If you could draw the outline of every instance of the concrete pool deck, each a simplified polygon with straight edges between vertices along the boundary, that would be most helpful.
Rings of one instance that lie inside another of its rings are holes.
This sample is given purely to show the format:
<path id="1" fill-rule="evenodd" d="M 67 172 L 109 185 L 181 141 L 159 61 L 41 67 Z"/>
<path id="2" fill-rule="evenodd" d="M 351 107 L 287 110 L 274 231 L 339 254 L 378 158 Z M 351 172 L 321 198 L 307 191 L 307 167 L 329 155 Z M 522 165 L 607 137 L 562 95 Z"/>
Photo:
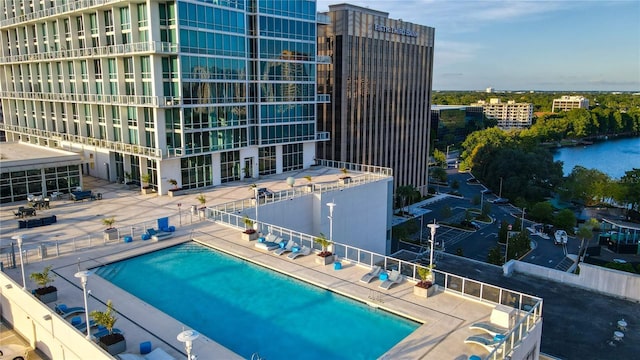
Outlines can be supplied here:
<path id="1" fill-rule="evenodd" d="M 367 284 L 360 283 L 359 278 L 369 270 L 365 267 L 344 263 L 343 270 L 335 271 L 332 266 L 316 265 L 313 255 L 292 260 L 256 249 L 253 242 L 242 241 L 238 230 L 192 217 L 188 211 L 189 205 L 198 203 L 195 198 L 200 192 L 177 197 L 141 195 L 139 191 L 126 189 L 123 185 L 86 177 L 83 188 L 102 193 L 103 200 L 79 202 L 60 200 L 52 202 L 52 208 L 42 213 L 56 215 L 59 219 L 57 223 L 46 227 L 22 230 L 18 229 L 12 210 L 21 204 L 2 205 L 0 234 L 3 247 L 14 235 L 23 234 L 25 246 L 29 250 L 29 263 L 25 265 L 25 274 L 40 270 L 50 264 L 58 276 L 54 284 L 58 289 L 58 302 L 73 306 L 83 306 L 83 296 L 79 281 L 73 275 L 80 269 L 86 269 L 195 239 L 201 243 L 297 278 L 413 319 L 424 324 L 386 354 L 387 358 L 467 358 L 473 354 L 486 355 L 486 351 L 477 345 L 464 344 L 464 339 L 477 333 L 468 328 L 471 323 L 488 320 L 494 306 L 448 293 L 441 292 L 424 300 L 413 295 L 413 283 L 406 281 L 387 290 L 379 289 L 377 280 Z M 128 352 L 138 353 L 138 343 L 150 340 L 154 347 L 160 347 L 176 358 L 185 357 L 184 345 L 175 338 L 186 326 L 97 276 L 89 278 L 89 309 L 103 310 L 108 299 L 111 299 L 120 316 L 115 326 L 125 332 Z M 42 260 L 37 257 L 38 245 L 43 242 L 59 241 L 62 246 L 75 246 L 67 240 L 100 234 L 102 229 L 101 218 L 116 216 L 116 226 L 126 229 L 143 221 L 153 221 L 159 217 L 172 216 L 171 224 L 176 225 L 177 203 L 181 203 L 183 226 L 178 228 L 173 238 L 159 242 L 141 241 L 138 236 L 132 243 L 119 242 L 105 246 L 98 240 L 94 246 L 58 256 L 49 255 Z M 252 196 L 247 185 L 235 183 L 229 186 L 223 185 L 201 192 L 207 196 L 207 205 L 214 205 Z M 213 341 L 202 336 L 194 342 L 193 352 L 203 359 L 216 358 L 232 359 L 241 358 Z M 258 185 L 276 191 L 288 188 L 285 180 L 292 173 L 271 176 L 257 181 Z M 334 181 L 339 172 L 335 169 L 319 168 L 295 176 L 312 175 L 315 182 Z M 18 284 L 22 283 L 20 267 L 4 270 Z M 176 306 L 188 306 L 188 294 L 176 294 Z M 27 288 L 35 288 L 27 274 Z M 166 288 L 161 290 L 172 291 L 168 283 Z"/>

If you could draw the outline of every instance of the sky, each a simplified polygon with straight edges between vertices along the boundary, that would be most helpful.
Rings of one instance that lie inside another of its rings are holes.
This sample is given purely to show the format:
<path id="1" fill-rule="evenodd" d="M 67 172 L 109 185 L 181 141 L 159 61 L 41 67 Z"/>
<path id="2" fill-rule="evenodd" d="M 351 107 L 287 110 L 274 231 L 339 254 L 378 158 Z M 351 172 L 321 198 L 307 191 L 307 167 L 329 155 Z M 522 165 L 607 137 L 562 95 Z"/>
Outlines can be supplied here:
<path id="1" fill-rule="evenodd" d="M 587 1 L 569 0 L 555 1 L 487 0 L 317 0 L 317 11 L 327 11 L 330 4 L 347 3 L 390 13 L 388 17 L 435 28 L 433 90 L 484 90 L 490 86 L 496 90 L 587 91 L 627 91 L 640 92 L 640 0 L 591 0 Z"/>

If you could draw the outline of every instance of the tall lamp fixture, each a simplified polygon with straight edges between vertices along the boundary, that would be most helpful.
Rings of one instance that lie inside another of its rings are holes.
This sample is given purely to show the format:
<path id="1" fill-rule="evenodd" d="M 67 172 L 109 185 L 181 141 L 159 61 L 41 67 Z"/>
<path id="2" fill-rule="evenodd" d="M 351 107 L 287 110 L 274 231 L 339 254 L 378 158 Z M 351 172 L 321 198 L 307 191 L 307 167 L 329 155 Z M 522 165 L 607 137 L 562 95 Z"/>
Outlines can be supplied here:
<path id="1" fill-rule="evenodd" d="M 330 222 L 330 226 L 329 239 L 331 241 L 333 241 L 333 215 L 334 207 L 337 205 L 333 202 L 330 202 L 326 204 L 329 208 L 329 214 L 328 218 Z"/>
<path id="2" fill-rule="evenodd" d="M 253 187 L 256 204 L 256 208 L 255 211 L 256 217 L 255 224 L 258 232 L 259 234 L 259 228 L 260 230 L 258 219 L 258 211 L 260 200 L 258 196 L 258 187 L 254 185 Z"/>
<path id="3" fill-rule="evenodd" d="M 88 278 L 93 272 L 86 270 L 84 271 L 80 271 L 74 274 L 75 277 L 80 279 L 82 285 L 84 297 L 85 314 L 86 322 L 86 327 L 87 333 L 86 338 L 90 340 L 91 338 L 91 332 L 90 334 L 91 329 L 89 317 L 88 303 L 87 298 L 87 291 L 86 287 Z"/>
<path id="4" fill-rule="evenodd" d="M 193 341 L 197 339 L 199 337 L 199 333 L 197 331 L 193 330 L 187 330 L 183 331 L 177 335 L 177 340 L 184 343 L 185 345 L 185 349 L 187 353 L 187 359 L 190 360 L 194 359 L 197 357 L 193 354 L 193 358 L 191 352 L 193 344 Z"/>
<path id="5" fill-rule="evenodd" d="M 16 235 L 11 238 L 17 241 L 18 249 L 19 249 L 19 253 L 21 268 L 22 279 L 23 285 L 23 289 L 27 290 L 26 289 L 26 281 L 24 267 L 23 255 L 22 251 L 23 237 L 22 235 Z"/>
<path id="6" fill-rule="evenodd" d="M 436 229 L 439 228 L 439 225 L 435 223 L 435 218 L 433 223 L 427 225 L 430 229 L 431 241 L 430 239 L 431 244 L 430 249 L 430 260 L 429 265 L 430 263 L 430 268 L 433 269 L 433 256 L 435 243 L 435 239 Z"/>

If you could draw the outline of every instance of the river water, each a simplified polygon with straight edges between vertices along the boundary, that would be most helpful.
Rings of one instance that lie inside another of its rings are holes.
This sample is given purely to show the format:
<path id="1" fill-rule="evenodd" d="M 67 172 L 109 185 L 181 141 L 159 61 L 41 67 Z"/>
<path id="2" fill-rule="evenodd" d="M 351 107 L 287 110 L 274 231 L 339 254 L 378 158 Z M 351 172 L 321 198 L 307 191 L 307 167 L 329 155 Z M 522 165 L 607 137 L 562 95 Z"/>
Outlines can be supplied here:
<path id="1" fill-rule="evenodd" d="M 563 170 L 566 177 L 577 164 L 588 169 L 596 169 L 601 171 L 613 178 L 618 179 L 624 176 L 625 171 L 633 170 L 631 168 L 640 168 L 640 137 L 619 139 L 597 142 L 592 145 L 584 146 L 566 147 L 559 149 L 554 152 L 554 160 L 563 162 Z"/>

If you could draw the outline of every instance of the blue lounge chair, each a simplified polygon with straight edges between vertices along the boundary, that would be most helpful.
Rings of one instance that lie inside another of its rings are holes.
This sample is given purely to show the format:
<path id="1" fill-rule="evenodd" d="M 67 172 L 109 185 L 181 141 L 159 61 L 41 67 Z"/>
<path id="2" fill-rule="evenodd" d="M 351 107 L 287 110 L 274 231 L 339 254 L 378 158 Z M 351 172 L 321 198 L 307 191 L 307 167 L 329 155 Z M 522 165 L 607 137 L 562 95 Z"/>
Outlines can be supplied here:
<path id="1" fill-rule="evenodd" d="M 371 270 L 371 271 L 361 277 L 360 282 L 366 283 L 370 283 L 373 279 L 378 278 L 379 275 L 382 269 L 380 266 L 374 266 Z"/>
<path id="2" fill-rule="evenodd" d="M 86 322 L 83 322 L 81 323 L 73 326 L 81 332 L 86 332 L 87 326 Z M 94 320 L 90 320 L 90 328 L 94 328 L 94 327 L 98 326 L 98 325 Z"/>
<path id="3" fill-rule="evenodd" d="M 103 327 L 98 327 L 98 330 L 92 334 L 95 339 L 99 339 L 104 336 L 109 335 L 109 330 Z M 120 329 L 116 328 L 113 328 L 112 331 L 113 334 L 123 334 L 123 333 Z"/>
<path id="4" fill-rule="evenodd" d="M 480 323 L 475 323 L 470 326 L 470 329 L 475 330 L 480 330 L 492 336 L 500 335 L 504 335 L 509 330 L 487 322 L 478 322 Z"/>
<path id="5" fill-rule="evenodd" d="M 311 253 L 311 249 L 309 247 L 303 246 L 297 251 L 293 251 L 296 249 L 294 248 L 293 248 L 291 253 L 288 256 L 289 259 L 296 259 L 297 257 L 309 255 Z"/>
<path id="6" fill-rule="evenodd" d="M 69 307 L 68 308 L 66 304 L 59 304 L 54 307 L 56 312 L 64 318 L 66 318 L 84 313 L 85 311 L 84 307 Z"/>
<path id="7" fill-rule="evenodd" d="M 379 286 L 381 288 L 387 290 L 391 288 L 392 286 L 401 282 L 403 278 L 401 273 L 397 270 L 392 270 L 391 274 L 388 276 L 387 280 L 383 281 Z"/>

